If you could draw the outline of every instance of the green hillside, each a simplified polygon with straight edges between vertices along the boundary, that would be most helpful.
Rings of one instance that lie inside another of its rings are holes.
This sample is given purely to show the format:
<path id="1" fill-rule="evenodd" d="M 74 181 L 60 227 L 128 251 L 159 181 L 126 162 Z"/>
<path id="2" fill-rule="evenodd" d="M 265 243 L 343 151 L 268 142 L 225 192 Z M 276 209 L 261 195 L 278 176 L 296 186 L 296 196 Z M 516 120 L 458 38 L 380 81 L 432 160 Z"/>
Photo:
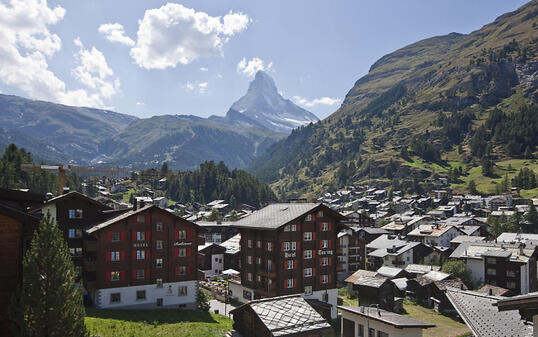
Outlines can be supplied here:
<path id="1" fill-rule="evenodd" d="M 321 122 L 297 129 L 288 138 L 271 146 L 263 156 L 255 160 L 250 168 L 256 175 L 273 186 L 280 195 L 311 197 L 353 182 L 373 180 L 396 185 L 410 192 L 418 192 L 428 188 L 427 179 L 440 174 L 450 176 L 454 188 L 464 190 L 470 180 L 476 180 L 480 192 L 495 192 L 495 186 L 490 182 L 500 180 L 508 173 L 510 178 L 516 174 L 514 170 L 507 172 L 503 165 L 511 160 L 526 160 L 526 166 L 538 173 L 538 164 L 533 160 L 538 139 L 538 55 L 537 51 L 538 31 L 537 21 L 538 1 L 532 1 L 513 12 L 505 14 L 479 30 L 466 35 L 455 33 L 423 40 L 386 55 L 373 64 L 369 73 L 357 81 L 348 93 L 341 107 L 332 115 Z M 536 196 L 536 190 L 523 192 L 526 196 Z"/>

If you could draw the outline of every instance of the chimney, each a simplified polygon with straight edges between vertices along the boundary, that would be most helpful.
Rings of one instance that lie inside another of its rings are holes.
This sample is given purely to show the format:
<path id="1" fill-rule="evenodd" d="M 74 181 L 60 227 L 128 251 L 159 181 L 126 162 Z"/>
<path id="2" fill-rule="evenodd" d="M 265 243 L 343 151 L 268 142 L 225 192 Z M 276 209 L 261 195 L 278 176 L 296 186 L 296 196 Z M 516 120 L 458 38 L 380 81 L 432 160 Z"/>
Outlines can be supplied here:
<path id="1" fill-rule="evenodd" d="M 462 282 L 460 285 L 460 290 L 464 290 L 464 285 Z"/>
<path id="2" fill-rule="evenodd" d="M 488 294 L 489 296 L 493 296 L 493 289 L 491 288 L 488 289 Z"/>
<path id="3" fill-rule="evenodd" d="M 519 253 L 520 255 L 524 255 L 524 251 L 523 250 L 525 247 L 526 246 L 525 243 L 521 242 L 519 245 Z"/>

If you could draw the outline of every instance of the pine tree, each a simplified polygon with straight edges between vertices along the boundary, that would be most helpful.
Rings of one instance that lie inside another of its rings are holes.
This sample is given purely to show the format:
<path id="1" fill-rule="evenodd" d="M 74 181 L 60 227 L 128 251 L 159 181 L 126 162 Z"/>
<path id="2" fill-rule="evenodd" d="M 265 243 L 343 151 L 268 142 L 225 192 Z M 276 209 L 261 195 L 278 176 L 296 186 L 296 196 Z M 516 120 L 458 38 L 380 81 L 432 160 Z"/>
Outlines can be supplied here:
<path id="1" fill-rule="evenodd" d="M 9 311 L 10 318 L 14 321 L 15 325 L 13 332 L 15 336 L 33 337 L 41 337 L 88 336 L 84 321 L 85 313 L 82 296 L 82 288 L 76 283 L 77 273 L 69 253 L 68 247 L 58 226 L 52 219 L 49 212 L 40 223 L 39 227 L 34 234 L 30 248 L 25 255 L 23 262 L 23 283 L 13 298 Z"/>
<path id="2" fill-rule="evenodd" d="M 470 180 L 468 184 L 468 189 L 470 194 L 476 195 L 480 193 L 477 191 L 477 187 L 475 182 L 474 180 Z"/>

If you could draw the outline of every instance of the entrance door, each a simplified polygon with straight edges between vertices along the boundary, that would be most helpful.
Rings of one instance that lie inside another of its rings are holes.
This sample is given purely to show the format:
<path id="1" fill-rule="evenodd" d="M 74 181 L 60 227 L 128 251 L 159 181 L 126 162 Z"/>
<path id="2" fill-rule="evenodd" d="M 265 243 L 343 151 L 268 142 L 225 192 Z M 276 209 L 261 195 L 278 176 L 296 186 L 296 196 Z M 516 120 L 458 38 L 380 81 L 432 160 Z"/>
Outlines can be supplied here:
<path id="1" fill-rule="evenodd" d="M 157 305 L 158 307 L 162 307 L 163 305 L 163 298 L 157 298 Z"/>

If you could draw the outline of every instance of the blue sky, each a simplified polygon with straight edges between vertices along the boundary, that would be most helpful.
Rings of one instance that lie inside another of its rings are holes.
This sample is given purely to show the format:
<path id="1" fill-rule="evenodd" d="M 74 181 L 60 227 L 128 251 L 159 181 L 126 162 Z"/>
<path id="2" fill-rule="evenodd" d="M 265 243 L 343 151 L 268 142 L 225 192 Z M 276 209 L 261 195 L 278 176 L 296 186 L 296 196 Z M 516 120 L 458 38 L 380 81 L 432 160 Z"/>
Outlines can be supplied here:
<path id="1" fill-rule="evenodd" d="M 453 32 L 468 33 L 481 27 L 505 12 L 515 10 L 527 1 L 517 0 L 417 0 L 267 1 L 190 1 L 76 0 L 62 1 L 13 0 L 0 2 L 0 92 L 67 104 L 106 108 L 140 117 L 165 114 L 224 115 L 231 104 L 244 94 L 255 71 L 262 68 L 272 76 L 283 95 L 323 118 L 335 111 L 354 82 L 367 73 L 370 65 L 385 54 L 424 38 Z"/>

